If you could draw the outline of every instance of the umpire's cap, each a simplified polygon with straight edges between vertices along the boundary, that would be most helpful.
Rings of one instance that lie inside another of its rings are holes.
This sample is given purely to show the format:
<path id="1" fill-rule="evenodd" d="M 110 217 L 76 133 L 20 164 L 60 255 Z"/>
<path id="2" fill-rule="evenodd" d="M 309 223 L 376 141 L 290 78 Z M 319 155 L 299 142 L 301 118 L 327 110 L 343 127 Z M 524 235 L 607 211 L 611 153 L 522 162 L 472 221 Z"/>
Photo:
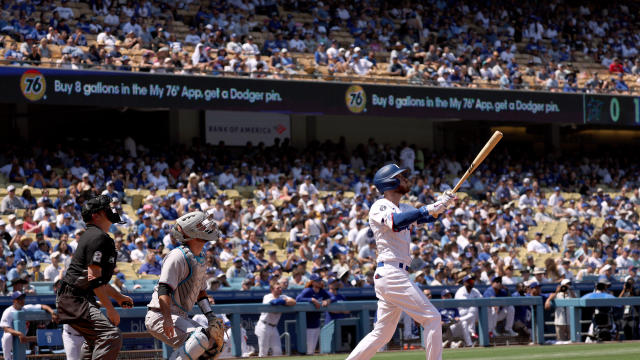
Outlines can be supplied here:
<path id="1" fill-rule="evenodd" d="M 400 181 L 394 177 L 407 170 L 401 168 L 395 164 L 387 164 L 379 169 L 375 174 L 373 180 L 376 187 L 380 193 L 384 193 L 386 191 L 395 189 L 400 185 Z"/>
<path id="2" fill-rule="evenodd" d="M 99 211 L 104 210 L 108 220 L 112 223 L 123 223 L 119 215 L 115 210 L 111 208 L 111 198 L 106 195 L 100 195 L 88 200 L 83 204 L 81 212 L 82 213 L 82 217 L 85 222 L 89 222 L 92 218 L 92 215 L 99 212 Z"/>

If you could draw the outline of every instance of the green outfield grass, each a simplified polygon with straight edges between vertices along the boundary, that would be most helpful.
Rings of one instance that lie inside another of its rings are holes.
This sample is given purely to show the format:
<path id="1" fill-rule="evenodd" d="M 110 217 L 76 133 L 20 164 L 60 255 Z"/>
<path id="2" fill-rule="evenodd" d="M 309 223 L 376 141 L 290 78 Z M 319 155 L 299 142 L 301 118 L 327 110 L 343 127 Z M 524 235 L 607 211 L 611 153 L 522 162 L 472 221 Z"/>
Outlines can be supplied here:
<path id="1" fill-rule="evenodd" d="M 451 349 L 444 349 L 443 360 L 465 359 L 498 360 L 549 360 L 553 359 L 568 360 L 640 360 L 640 342 L 626 342 L 622 343 L 588 344 L 568 345 L 526 346 L 510 346 L 483 348 Z M 397 351 L 383 352 L 376 355 L 373 360 L 425 360 L 425 350 L 413 350 L 411 351 Z M 282 358 L 289 360 L 307 360 L 311 359 L 328 360 L 344 360 L 348 354 L 305 356 L 301 357 L 297 356 Z"/>

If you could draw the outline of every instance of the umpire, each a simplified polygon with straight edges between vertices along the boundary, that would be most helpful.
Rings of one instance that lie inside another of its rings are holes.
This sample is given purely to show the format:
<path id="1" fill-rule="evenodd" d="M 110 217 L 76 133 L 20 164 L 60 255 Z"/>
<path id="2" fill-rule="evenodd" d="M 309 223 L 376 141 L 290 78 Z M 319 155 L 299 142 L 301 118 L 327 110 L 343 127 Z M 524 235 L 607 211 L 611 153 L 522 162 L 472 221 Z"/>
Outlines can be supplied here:
<path id="1" fill-rule="evenodd" d="M 107 233 L 112 223 L 121 223 L 120 216 L 110 208 L 110 198 L 104 194 L 84 202 L 82 209 L 82 217 L 87 226 L 85 233 L 79 238 L 77 248 L 59 289 L 56 301 L 60 322 L 68 324 L 86 339 L 82 346 L 82 358 L 107 360 L 116 359 L 122 347 L 122 337 L 118 326 L 120 318 L 111 301 L 112 297 L 121 307 L 131 307 L 133 303 L 131 298 L 120 293 L 108 284 L 115 270 L 117 254 L 114 241 Z M 100 310 L 100 306 L 96 301 L 95 296 L 106 309 L 106 318 Z"/>

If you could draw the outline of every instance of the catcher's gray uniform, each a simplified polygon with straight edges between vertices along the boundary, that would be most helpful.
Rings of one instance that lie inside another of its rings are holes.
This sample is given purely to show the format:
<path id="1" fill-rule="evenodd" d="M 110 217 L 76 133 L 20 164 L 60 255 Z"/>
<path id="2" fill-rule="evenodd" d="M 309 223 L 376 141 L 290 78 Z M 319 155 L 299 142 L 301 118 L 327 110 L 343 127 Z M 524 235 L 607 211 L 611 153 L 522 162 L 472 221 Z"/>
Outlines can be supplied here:
<path id="1" fill-rule="evenodd" d="M 184 352 L 186 360 L 192 355 L 196 355 L 193 360 L 197 359 L 204 351 L 216 347 L 215 339 L 209 340 L 204 334 L 209 331 L 188 317 L 188 313 L 195 304 L 199 293 L 206 288 L 206 269 L 203 258 L 195 256 L 187 246 L 180 246 L 169 253 L 163 261 L 159 283 L 167 284 L 174 290 L 171 296 L 171 315 L 174 326 L 174 336 L 170 338 L 163 331 L 163 317 L 161 313 L 157 285 L 148 306 L 149 310 L 145 319 L 145 324 L 150 334 L 178 351 L 174 352 L 171 359 L 182 359 L 180 353 Z M 208 345 L 207 349 L 196 349 L 195 354 L 185 343 L 190 339 L 201 347 Z"/>

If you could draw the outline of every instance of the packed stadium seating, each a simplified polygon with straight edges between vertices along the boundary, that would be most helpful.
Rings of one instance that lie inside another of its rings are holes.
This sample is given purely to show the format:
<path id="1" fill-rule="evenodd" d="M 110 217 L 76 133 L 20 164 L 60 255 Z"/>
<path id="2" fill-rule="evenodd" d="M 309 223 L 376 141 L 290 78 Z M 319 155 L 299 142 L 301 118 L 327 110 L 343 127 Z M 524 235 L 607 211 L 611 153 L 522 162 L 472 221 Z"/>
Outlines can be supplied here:
<path id="1" fill-rule="evenodd" d="M 495 5 L 500 11 L 472 2 L 412 2 L 404 7 L 394 7 L 385 3 L 378 8 L 330 1 L 311 4 L 305 1 L 233 1 L 220 3 L 207 1 L 179 1 L 174 4 L 135 1 L 128 5 L 115 1 L 104 8 L 91 2 L 49 1 L 38 4 L 11 2 L 2 12 L 0 23 L 1 43 L 0 56 L 3 64 L 81 69 L 85 68 L 163 73 L 205 74 L 223 76 L 249 76 L 258 78 L 339 80 L 378 83 L 539 90 L 573 92 L 633 93 L 637 91 L 640 65 L 636 60 L 638 39 L 633 35 L 637 10 L 636 3 L 594 2 L 575 7 L 544 1 L 521 8 L 510 1 L 499 1 Z M 548 15 L 548 24 L 540 21 L 542 14 Z M 262 53 L 262 59 L 254 59 L 257 53 Z M 129 23 L 132 16 L 138 23 Z"/>
<path id="2" fill-rule="evenodd" d="M 105 193 L 120 201 L 115 205 L 127 220 L 127 225 L 111 227 L 113 236 L 124 241 L 118 263 L 120 284 L 115 284 L 131 292 L 150 292 L 158 273 L 140 273 L 147 252 L 156 253 L 158 260 L 176 245 L 167 232 L 179 214 L 201 208 L 217 220 L 224 236 L 222 240 L 209 246 L 207 257 L 212 290 L 244 290 L 266 287 L 266 276 L 281 276 L 275 265 L 284 267 L 291 289 L 300 286 L 311 272 L 322 271 L 327 279 L 340 273 L 339 253 L 345 254 L 350 273 L 345 280 L 351 286 L 370 286 L 373 263 L 360 253 L 368 235 L 355 220 L 367 221 L 367 208 L 377 196 L 369 178 L 379 161 L 403 161 L 411 151 L 420 159 L 429 158 L 429 154 L 411 147 L 383 148 L 372 142 L 366 148 L 358 147 L 349 161 L 338 145 L 324 144 L 324 153 L 330 156 L 325 162 L 310 162 L 306 156 L 293 155 L 294 162 L 284 164 L 274 161 L 295 153 L 293 148 L 265 147 L 258 158 L 250 148 L 243 149 L 228 166 L 211 162 L 219 151 L 214 145 L 201 153 L 175 154 L 167 164 L 164 154 L 142 150 L 137 156 L 146 162 L 136 163 L 130 153 L 120 150 L 118 162 L 108 167 L 68 155 L 74 153 L 63 148 L 53 156 L 46 157 L 15 147 L 5 149 L 5 165 L 0 168 L 0 190 L 5 254 L 25 257 L 35 292 L 50 295 L 52 283 L 43 283 L 33 263 L 42 262 L 40 272 L 44 271 L 54 250 L 63 252 L 62 261 L 68 254 L 61 243 L 72 244 L 84 225 L 78 211 L 80 203 L 91 194 Z M 624 280 L 640 264 L 637 232 L 640 228 L 634 209 L 640 202 L 637 185 L 631 178 L 619 176 L 608 160 L 596 158 L 586 164 L 582 159 L 565 160 L 566 167 L 551 170 L 533 167 L 502 175 L 515 164 L 532 164 L 527 158 L 505 158 L 497 154 L 483 166 L 501 171 L 483 176 L 473 176 L 459 194 L 456 206 L 444 215 L 436 228 L 417 229 L 414 236 L 412 272 L 426 275 L 422 285 L 456 285 L 463 276 L 471 272 L 487 283 L 492 273 L 506 275 L 509 266 L 513 283 L 526 280 L 520 272 L 524 270 L 543 272 L 545 281 L 556 281 L 563 277 L 586 281 L 606 276 L 612 280 Z M 414 168 L 411 193 L 407 201 L 414 205 L 430 202 L 460 175 L 461 165 L 455 158 L 444 157 L 438 162 L 405 162 L 405 166 Z M 255 273 L 258 278 L 234 277 L 222 278 L 246 248 L 251 255 L 242 264 L 249 274 Z M 27 251 L 19 250 L 18 221 L 35 244 Z M 304 265 L 301 281 L 293 282 L 292 265 Z M 17 274 L 9 271 L 14 266 L 3 262 L 1 272 L 9 277 L 9 286 Z M 333 258 L 316 260 L 321 242 Z M 564 177 L 563 172 L 567 168 L 582 174 L 582 179 Z M 340 241 L 338 235 L 348 237 L 346 249 L 332 248 Z M 139 254 L 133 259 L 138 240 L 144 244 Z M 310 250 L 301 243 L 304 236 L 310 236 Z M 20 199 L 21 207 L 10 206 L 12 197 Z M 294 229 L 297 218 L 304 222 L 300 230 Z M 49 246 L 37 252 L 40 242 L 48 242 Z M 314 229 L 316 215 L 323 225 Z M 46 229 L 51 223 L 57 223 L 57 230 Z M 313 154 L 317 149 L 309 148 L 302 154 Z M 260 279 L 262 267 L 270 271 Z M 636 170 L 629 168 L 626 176 L 632 176 Z M 564 260 L 570 262 L 567 268 L 561 266 Z M 494 250 L 499 257 L 491 260 Z M 71 218 L 67 225 L 64 214 Z M 261 249 L 265 256 L 258 259 Z"/>

